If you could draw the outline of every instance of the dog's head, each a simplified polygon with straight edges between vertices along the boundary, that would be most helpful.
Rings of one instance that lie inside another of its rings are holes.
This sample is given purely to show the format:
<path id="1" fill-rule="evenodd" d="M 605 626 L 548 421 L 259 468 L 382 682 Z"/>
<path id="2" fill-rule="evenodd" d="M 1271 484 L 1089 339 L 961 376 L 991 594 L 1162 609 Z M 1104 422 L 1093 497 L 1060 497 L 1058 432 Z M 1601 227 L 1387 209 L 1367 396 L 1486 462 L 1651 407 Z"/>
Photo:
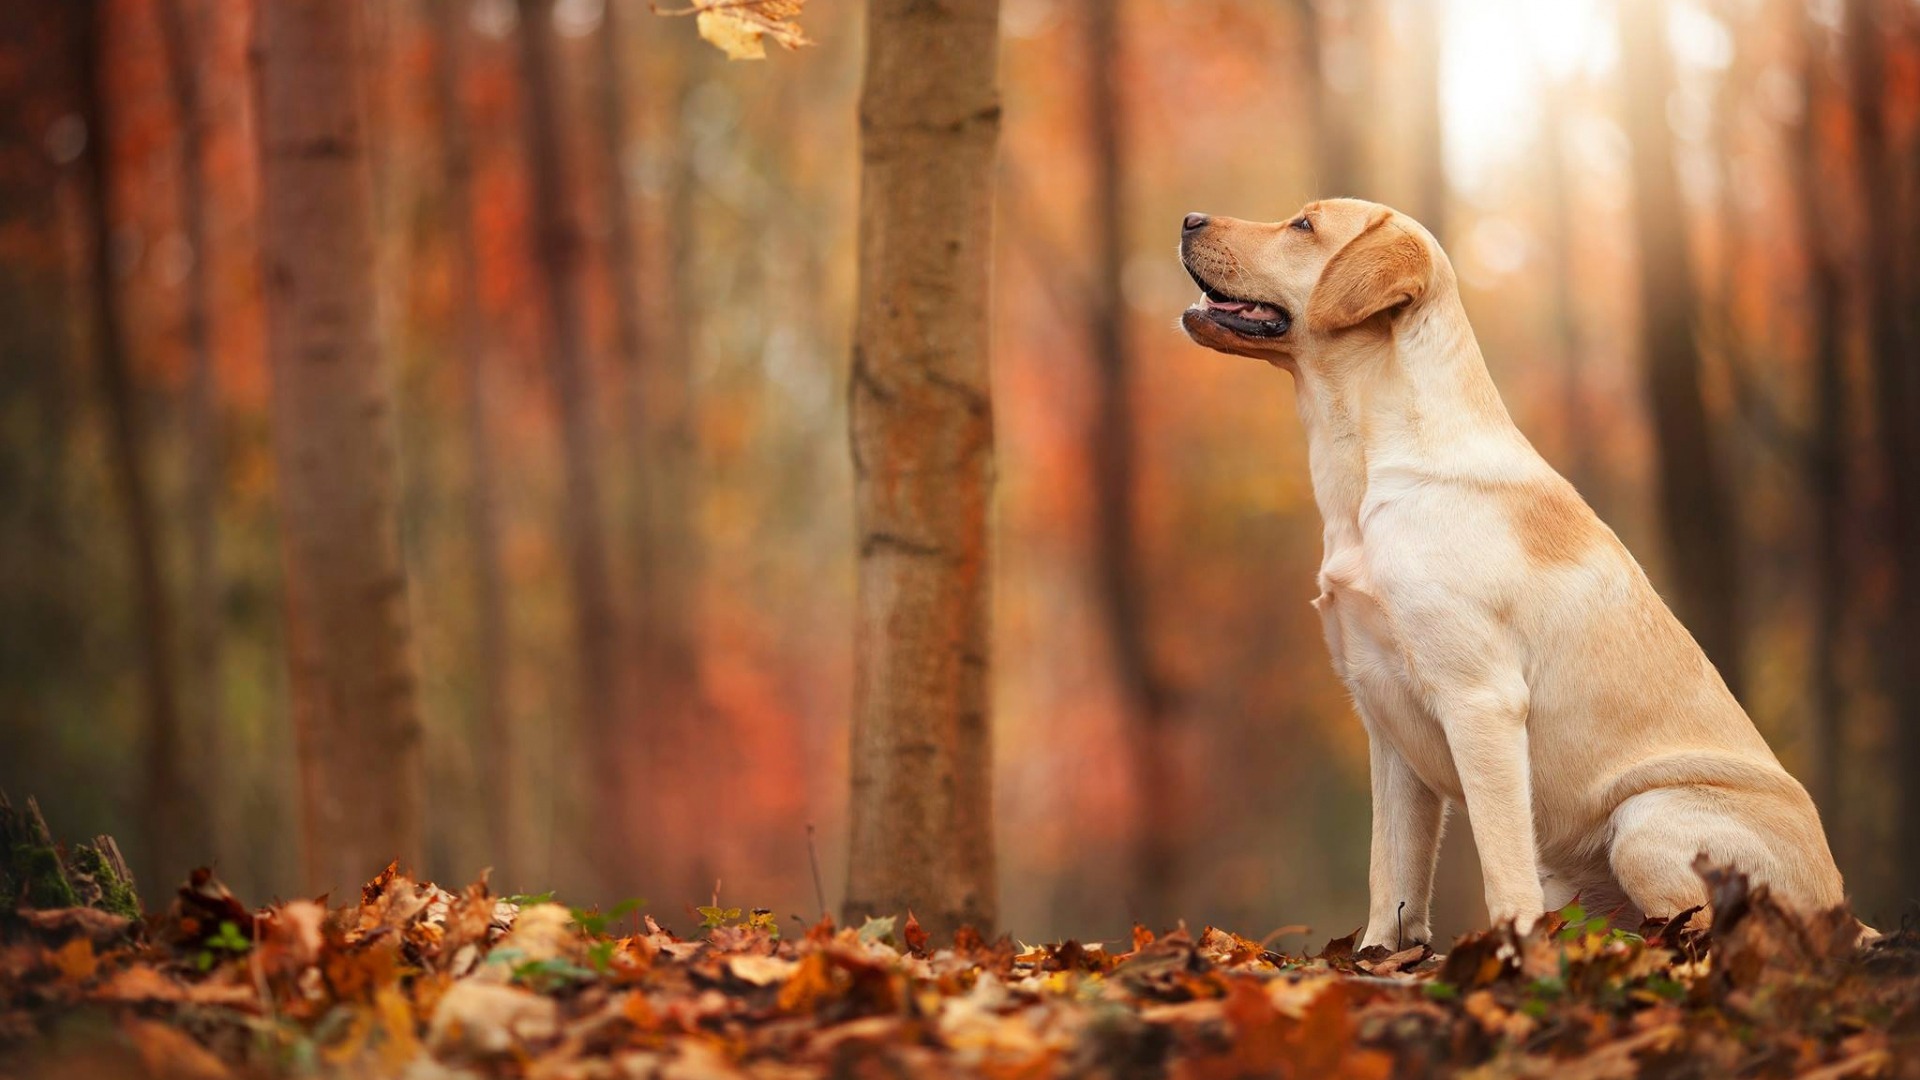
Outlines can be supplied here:
<path id="1" fill-rule="evenodd" d="M 1289 220 L 1269 224 L 1190 213 L 1183 223 L 1181 254 L 1186 270 L 1202 290 L 1203 299 L 1182 315 L 1182 326 L 1194 341 L 1216 350 L 1263 359 L 1280 365 L 1309 364 L 1332 354 L 1331 345 L 1354 335 L 1388 332 L 1392 321 L 1422 302 L 1445 267 L 1445 257 L 1429 233 L 1412 219 L 1380 204 L 1347 198 L 1313 202 Z"/>

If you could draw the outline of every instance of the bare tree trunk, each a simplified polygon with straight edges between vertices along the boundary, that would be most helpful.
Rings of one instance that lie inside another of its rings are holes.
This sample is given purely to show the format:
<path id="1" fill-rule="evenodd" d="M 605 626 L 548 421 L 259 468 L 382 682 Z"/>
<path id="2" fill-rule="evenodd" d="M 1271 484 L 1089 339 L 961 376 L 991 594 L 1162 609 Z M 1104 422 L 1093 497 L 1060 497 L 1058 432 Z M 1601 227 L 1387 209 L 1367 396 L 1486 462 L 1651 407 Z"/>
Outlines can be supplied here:
<path id="1" fill-rule="evenodd" d="M 1664 32 L 1664 8 L 1654 0 L 1623 0 L 1620 19 L 1626 126 L 1633 143 L 1632 166 L 1642 319 L 1641 337 L 1659 465 L 1659 502 L 1670 555 L 1668 578 L 1679 614 L 1735 694 L 1740 691 L 1745 632 L 1739 617 L 1739 555 L 1728 483 L 1701 391 L 1701 356 L 1692 317 L 1698 308 L 1665 108 L 1675 81 Z"/>
<path id="2" fill-rule="evenodd" d="M 358 81 L 364 41 L 360 5 L 332 0 L 278 0 L 259 9 L 259 128 L 263 199 L 262 236 L 274 438 L 280 494 L 293 706 L 298 749 L 304 870 L 308 889 L 346 889 L 364 881 L 391 858 L 414 863 L 421 857 L 424 773 L 397 509 L 397 469 L 391 378 L 377 328 L 372 178 Z"/>
<path id="3" fill-rule="evenodd" d="M 849 393 L 859 565 L 851 758 L 851 839 L 846 918 L 912 909 L 936 936 L 968 923 L 990 933 L 997 905 L 993 849 L 989 696 L 990 519 L 993 481 L 993 437 L 988 358 L 994 164 L 1001 112 L 997 87 L 998 0 L 954 0 L 936 7 L 916 0 L 868 0 L 866 79 L 861 101 L 862 167 L 859 293 Z"/>
<path id="4" fill-rule="evenodd" d="M 1807 486 L 1813 504 L 1814 622 L 1810 661 L 1813 704 L 1809 734 L 1813 752 L 1810 791 L 1829 823 L 1829 832 L 1837 841 L 1846 831 L 1836 827 L 1844 816 L 1840 767 L 1844 744 L 1846 699 L 1838 668 L 1850 579 L 1845 541 L 1850 487 L 1846 464 L 1844 358 L 1841 332 L 1842 278 L 1831 240 L 1830 208 L 1818 165 L 1831 150 L 1818 124 L 1826 31 L 1794 3 L 1790 15 L 1800 23 L 1800 73 L 1804 105 L 1788 158 L 1790 189 L 1795 202 L 1807 271 L 1807 296 L 1812 358 L 1812 419 L 1804 459 Z"/>
<path id="5" fill-rule="evenodd" d="M 219 804 L 226 794 L 224 686 L 222 676 L 222 583 L 218 568 L 218 521 L 221 462 L 221 423 L 211 345 L 208 264 L 210 255 L 204 153 L 204 125 L 197 71 L 200 36 L 184 0 L 162 0 L 157 9 L 165 49 L 169 86 L 181 134 L 179 208 L 184 236 L 191 254 L 184 286 L 184 327 L 189 355 L 183 422 L 188 442 L 185 513 L 188 536 L 187 665 L 200 712 L 191 737 L 198 790 L 211 793 L 207 824 L 214 850 L 192 853 L 203 860 L 227 848 L 228 821 Z"/>
<path id="6" fill-rule="evenodd" d="M 639 274 L 632 208 L 626 177 L 628 134 L 625 67 L 619 17 L 620 0 L 606 0 L 598 37 L 600 66 L 596 114 L 598 133 L 606 161 L 605 209 L 609 233 L 608 259 L 613 291 L 617 345 L 620 361 L 631 373 L 644 363 L 645 343 L 638 305 Z M 636 432 L 640 427 L 637 416 L 628 419 Z"/>
<path id="7" fill-rule="evenodd" d="M 651 142 L 660 160 L 662 183 L 636 221 L 643 245 L 639 260 L 645 295 L 634 299 L 644 314 L 644 362 L 630 371 L 627 462 L 633 473 L 628 542 L 636 592 L 636 651 L 648 679 L 645 696 L 650 725 L 648 770 L 655 776 L 695 777 L 712 762 L 702 751 L 698 733 L 706 705 L 701 677 L 698 632 L 701 568 L 697 495 L 699 463 L 692 378 L 701 321 L 700 293 L 694 282 L 699 221 L 689 133 L 683 127 L 695 59 L 708 60 L 709 47 L 686 35 L 670 35 L 648 54 L 663 72 L 654 85 Z M 686 894 L 703 895 L 717 876 L 708 847 L 694 842 L 658 852 L 669 883 Z M 684 836 L 696 829 L 705 809 L 698 783 L 658 784 L 652 804 L 663 831 Z"/>
<path id="8" fill-rule="evenodd" d="M 601 57 L 597 118 L 606 167 L 605 203 L 609 233 L 608 257 L 618 348 L 627 391 L 625 459 L 629 485 L 629 550 L 633 568 L 635 652 L 648 724 L 645 740 L 651 758 L 643 763 L 653 801 L 649 809 L 670 829 L 689 828 L 695 808 L 688 786 L 654 782 L 686 767 L 698 697 L 698 668 L 692 642 L 693 543 L 690 534 L 688 426 L 686 421 L 687 311 L 679 305 L 685 291 L 678 288 L 680 249 L 676 247 L 663 278 L 675 306 L 660 308 L 666 332 L 649 337 L 642 320 L 641 259 L 627 165 L 629 142 L 627 49 L 617 16 L 621 0 L 607 0 L 599 38 Z M 656 407 L 651 389 L 669 381 L 673 420 L 656 431 L 655 420 L 670 410 Z M 693 216 L 677 203 L 661 225 L 677 238 L 690 226 Z M 685 199 L 687 180 L 678 162 L 671 183 L 675 199 Z M 701 869 L 694 878 L 709 885 L 712 878 Z"/>
<path id="9" fill-rule="evenodd" d="M 109 422 L 109 454 L 126 515 L 128 556 L 135 590 L 136 624 L 144 670 L 146 712 L 142 752 L 145 764 L 139 803 L 144 835 L 141 876 L 148 881 L 169 881 L 183 873 L 206 841 L 202 817 L 187 779 L 174 662 L 177 627 L 164 571 L 163 539 L 155 513 L 152 483 L 145 466 L 148 450 L 145 420 L 127 352 L 113 263 L 112 191 L 116 181 L 105 48 L 113 18 L 104 0 L 89 0 L 81 14 L 78 66 L 83 115 L 87 133 L 87 195 L 93 223 L 90 263 L 93 281 L 95 359 Z"/>
<path id="10" fill-rule="evenodd" d="M 1362 129 L 1355 116 L 1363 85 L 1369 80 L 1367 47 L 1358 41 L 1357 27 L 1364 26 L 1371 0 L 1356 0 L 1341 6 L 1345 16 L 1338 20 L 1327 19 L 1321 0 L 1294 0 L 1300 35 L 1302 84 L 1314 130 L 1315 164 L 1310 181 L 1315 197 L 1363 196 L 1363 149 L 1359 136 Z"/>
<path id="11" fill-rule="evenodd" d="M 1449 190 L 1444 157 L 1445 148 L 1441 85 L 1441 63 L 1444 40 L 1441 23 L 1442 3 L 1438 0 L 1409 4 L 1412 27 L 1409 35 L 1414 62 L 1418 67 L 1416 83 L 1420 95 L 1414 103 L 1419 115 L 1414 129 L 1415 145 L 1413 153 L 1415 196 L 1412 211 L 1416 219 L 1444 244 L 1447 240 Z"/>
<path id="12" fill-rule="evenodd" d="M 1564 94 L 1557 92 L 1549 93 L 1550 109 L 1540 128 L 1539 160 L 1542 165 L 1548 236 L 1545 245 L 1552 283 L 1555 338 L 1562 356 L 1560 442 L 1564 455 L 1562 466 L 1589 501 L 1604 507 L 1592 451 L 1594 439 L 1583 383 L 1586 349 L 1581 332 L 1573 253 L 1577 218 L 1568 166 L 1569 151 L 1563 134 Z"/>
<path id="13" fill-rule="evenodd" d="M 1087 450 L 1095 486 L 1095 560 L 1114 672 L 1132 755 L 1137 820 L 1132 835 L 1132 896 L 1137 918 L 1153 926 L 1168 925 L 1177 915 L 1174 897 L 1179 882 L 1177 812 L 1183 804 L 1172 736 L 1170 702 L 1157 672 L 1147 634 L 1147 592 L 1136 528 L 1135 416 L 1131 396 L 1132 351 L 1122 279 L 1125 256 L 1123 175 L 1126 163 L 1126 109 L 1117 83 L 1123 48 L 1119 0 L 1086 0 L 1085 70 L 1088 117 L 1092 138 L 1094 272 L 1087 305 L 1088 335 L 1097 372 L 1095 410 Z"/>
<path id="14" fill-rule="evenodd" d="M 509 706 L 511 659 L 507 638 L 507 606 L 501 571 L 501 536 L 492 442 L 490 332 L 480 300 L 473 183 L 472 139 L 461 93 L 466 58 L 466 25 L 460 0 L 433 0 L 430 13 L 437 43 L 433 83 L 443 139 L 446 230 L 452 245 L 455 319 L 465 381 L 463 401 L 469 486 L 465 510 L 471 550 L 476 627 L 472 660 L 477 684 L 478 740 L 484 813 L 496 880 L 511 882 L 523 871 L 521 831 L 522 803 L 517 767 L 519 749 Z"/>
<path id="15" fill-rule="evenodd" d="M 1903 279 L 1900 252 L 1901 208 L 1887 132 L 1884 31 L 1869 0 L 1848 0 L 1845 10 L 1845 32 L 1858 163 L 1867 226 L 1866 279 L 1868 330 L 1879 446 L 1886 482 L 1887 531 L 1894 579 L 1881 676 L 1894 711 L 1895 760 L 1892 773 L 1898 794 L 1894 851 L 1920 850 L 1920 785 L 1912 782 L 1920 763 L 1920 362 L 1905 339 L 1903 306 L 1919 299 Z M 1920 863 L 1896 859 L 1902 896 L 1920 895 Z"/>
<path id="16" fill-rule="evenodd" d="M 590 760 L 590 859 L 605 888 L 619 892 L 632 882 L 633 835 L 626 806 L 622 697 L 615 660 L 619 624 L 612 598 L 598 470 L 599 456 L 586 334 L 584 285 L 581 273 L 581 239 L 568 207 L 571 189 L 553 61 L 552 0 L 518 0 L 524 134 L 532 183 L 530 212 L 543 285 L 550 371 L 559 408 L 566 487 L 565 531 L 578 653 L 583 747 Z"/>

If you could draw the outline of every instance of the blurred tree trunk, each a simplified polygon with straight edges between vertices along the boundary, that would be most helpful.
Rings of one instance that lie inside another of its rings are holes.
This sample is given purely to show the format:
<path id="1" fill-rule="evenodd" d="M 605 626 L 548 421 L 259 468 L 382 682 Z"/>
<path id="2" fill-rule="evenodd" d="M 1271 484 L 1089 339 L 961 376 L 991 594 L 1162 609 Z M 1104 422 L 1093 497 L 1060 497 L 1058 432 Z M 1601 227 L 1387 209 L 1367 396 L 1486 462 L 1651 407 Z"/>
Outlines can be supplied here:
<path id="1" fill-rule="evenodd" d="M 862 155 L 858 301 L 849 397 L 859 563 L 851 753 L 851 839 L 845 917 L 913 910 L 936 937 L 968 923 L 990 933 L 996 918 L 989 679 L 990 535 L 993 436 L 988 361 L 994 165 L 1001 112 L 997 87 L 998 0 L 955 0 L 937 7 L 914 0 L 869 0 L 865 83 L 860 104 Z"/>
<path id="2" fill-rule="evenodd" d="M 1545 244 L 1553 293 L 1553 334 L 1561 354 L 1561 413 L 1560 444 L 1563 449 L 1563 467 L 1580 492 L 1598 508 L 1605 505 L 1592 452 L 1595 442 L 1583 385 L 1586 351 L 1580 324 L 1574 253 L 1577 220 L 1569 166 L 1569 148 L 1564 133 L 1566 106 L 1565 87 L 1556 87 L 1548 93 L 1548 109 L 1540 128 L 1539 161 L 1544 175 L 1542 184 L 1547 223 Z"/>
<path id="3" fill-rule="evenodd" d="M 1120 0 L 1084 0 L 1087 28 L 1084 61 L 1088 118 L 1092 137 L 1094 274 L 1087 304 L 1088 332 L 1097 372 L 1095 409 L 1089 433 L 1088 453 L 1096 487 L 1095 559 L 1108 640 L 1132 758 L 1137 820 L 1132 836 L 1132 901 L 1137 919 L 1157 928 L 1176 918 L 1175 895 L 1179 883 L 1177 809 L 1182 806 L 1170 703 L 1156 668 L 1147 631 L 1147 588 L 1136 523 L 1136 423 L 1132 399 L 1133 349 L 1122 282 L 1126 254 L 1124 172 L 1127 160 L 1127 113 L 1118 82 L 1123 53 Z"/>
<path id="4" fill-rule="evenodd" d="M 0 94 L 0 145 L 18 148 L 20 165 L 0 171 L 0 233 L 13 238 L 11 250 L 47 252 L 43 259 L 0 258 L 0 358 L 0 414 L 11 418 L 0 427 L 0 576 L 0 683 L 8 688 L 0 712 L 0 786 L 45 773 L 66 733 L 65 710 L 96 715 L 109 687 L 87 671 L 95 659 L 79 648 L 91 593 L 77 585 L 91 570 L 74 541 L 78 417 L 85 343 L 75 340 L 71 310 L 82 300 L 67 272 L 66 216 L 62 211 L 85 178 L 85 164 L 47 151 L 45 117 L 70 112 L 82 91 L 72 83 L 86 12 L 81 4 L 0 7 L 0 54 L 21 58 L 10 93 Z"/>
<path id="5" fill-rule="evenodd" d="M 633 630 L 648 726 L 650 811 L 671 829 L 691 827 L 688 785 L 659 783 L 685 766 L 698 698 L 698 665 L 692 641 L 693 546 L 689 492 L 691 460 L 687 417 L 687 311 L 680 305 L 688 291 L 678 287 L 680 251 L 677 245 L 658 285 L 673 301 L 657 309 L 666 333 L 649 335 L 644 325 L 641 292 L 643 271 L 630 181 L 627 46 L 618 14 L 622 0 L 607 0 L 599 35 L 598 134 L 606 167 L 604 196 L 609 234 L 608 258 L 619 355 L 627 397 L 624 457 L 628 486 L 628 547 L 634 582 Z M 678 241 L 694 219 L 685 206 L 688 161 L 673 166 L 671 206 L 661 226 Z M 713 877 L 702 870 L 680 887 L 710 885 Z M 668 397 L 671 410 L 661 408 L 655 397 Z"/>
<path id="6" fill-rule="evenodd" d="M 85 122 L 88 211 L 92 219 L 90 259 L 95 363 L 109 423 L 109 455 L 126 518 L 126 543 L 134 589 L 134 611 L 143 666 L 145 717 L 141 751 L 145 767 L 138 803 L 144 834 L 140 876 L 149 882 L 173 880 L 207 846 L 204 823 L 188 780 L 174 664 L 177 627 L 164 569 L 166 562 L 147 462 L 149 451 L 143 408 L 127 351 L 114 264 L 112 194 L 118 181 L 112 135 L 112 94 L 108 82 L 109 61 L 104 54 L 114 19 L 105 0 L 88 0 L 80 14 L 78 70 L 82 115 Z"/>
<path id="7" fill-rule="evenodd" d="M 1410 209 L 1416 219 L 1444 244 L 1448 238 L 1448 181 L 1445 166 L 1445 134 L 1442 107 L 1441 65 L 1444 42 L 1440 0 L 1429 0 L 1408 5 L 1411 24 L 1410 38 L 1413 61 L 1418 67 L 1415 81 L 1421 95 L 1414 104 L 1419 114 L 1414 129 L 1415 145 L 1413 151 L 1415 199 Z"/>
<path id="8" fill-rule="evenodd" d="M 210 859 L 227 849 L 228 816 L 221 811 L 229 790 L 226 774 L 224 688 L 222 677 L 222 583 L 218 568 L 218 522 L 221 463 L 221 418 L 211 344 L 208 269 L 210 242 L 206 219 L 205 134 L 197 69 L 201 54 L 199 29 L 186 0 L 163 0 L 157 7 L 173 106 L 180 129 L 179 211 L 183 233 L 191 255 L 184 283 L 184 334 L 190 357 L 182 420 L 188 442 L 185 511 L 189 548 L 187 594 L 187 664 L 199 714 L 190 738 L 197 790 L 211 794 L 202 800 L 213 849 L 191 853 L 194 859 Z"/>
<path id="9" fill-rule="evenodd" d="M 492 862 L 500 881 L 512 882 L 525 870 L 521 855 L 521 797 L 516 766 L 519 752 L 509 704 L 511 658 L 507 637 L 507 607 L 501 569 L 501 535 L 493 451 L 490 343 L 492 333 L 481 304 L 473 184 L 472 139 L 462 96 L 466 51 L 465 4 L 458 0 L 433 0 L 429 11 L 437 43 L 432 83 L 442 136 L 445 195 L 443 228 L 450 237 L 457 344 L 462 359 L 468 490 L 465 510 L 472 553 L 472 586 L 475 611 L 474 665 L 483 804 Z"/>
<path id="10" fill-rule="evenodd" d="M 1664 29 L 1664 7 L 1655 0 L 1623 0 L 1620 9 L 1621 71 L 1625 103 L 1624 119 L 1632 145 L 1632 177 L 1641 315 L 1641 339 L 1658 460 L 1658 503 L 1670 557 L 1667 578 L 1679 615 L 1736 695 L 1740 693 L 1745 634 L 1739 616 L 1739 553 L 1726 474 L 1702 394 L 1700 353 L 1693 320 L 1698 308 L 1666 109 L 1675 81 Z"/>
<path id="11" fill-rule="evenodd" d="M 608 258 L 612 282 L 619 361 L 630 370 L 643 364 L 645 344 L 638 310 L 639 274 L 631 204 L 626 179 L 628 131 L 624 50 L 620 31 L 619 0 L 606 0 L 598 38 L 600 67 L 596 105 L 598 134 L 606 161 L 605 209 L 609 233 Z"/>
<path id="12" fill-rule="evenodd" d="M 1848 0 L 1844 14 L 1851 103 L 1866 224 L 1865 272 L 1869 344 L 1879 447 L 1886 485 L 1887 534 L 1892 556 L 1893 585 L 1881 675 L 1894 710 L 1895 760 L 1892 771 L 1898 796 L 1894 851 L 1920 851 L 1920 785 L 1912 781 L 1920 772 L 1920 363 L 1905 340 L 1903 306 L 1920 303 L 1901 266 L 1901 205 L 1887 131 L 1885 46 L 1876 5 L 1867 0 Z M 1901 895 L 1920 895 L 1920 863 L 1910 858 L 1896 861 Z"/>
<path id="13" fill-rule="evenodd" d="M 274 439 L 280 497 L 293 705 L 299 759 L 302 846 L 307 889 L 351 889 L 393 858 L 416 863 L 422 854 L 423 760 L 397 510 L 397 468 L 390 370 L 379 339 L 372 181 L 358 79 L 363 43 L 360 5 L 336 0 L 278 0 L 259 9 L 259 130 L 263 196 L 262 237 Z"/>
<path id="14" fill-rule="evenodd" d="M 1796 210 L 1807 274 L 1807 315 L 1811 345 L 1812 421 L 1803 458 L 1807 486 L 1813 505 L 1814 614 L 1810 661 L 1813 704 L 1809 734 L 1814 759 L 1810 786 L 1837 846 L 1847 830 L 1837 827 L 1844 816 L 1840 764 L 1844 745 L 1846 698 L 1838 670 L 1850 580 L 1845 542 L 1850 489 L 1846 455 L 1844 357 L 1841 331 L 1842 277 L 1832 242 L 1832 207 L 1819 165 L 1832 151 L 1819 127 L 1827 31 L 1794 2 L 1789 15 L 1798 23 L 1801 41 L 1798 59 L 1804 106 L 1787 156 L 1789 188 Z"/>
<path id="15" fill-rule="evenodd" d="M 655 728 L 648 767 L 657 776 L 696 776 L 713 761 L 702 752 L 699 734 L 705 707 L 697 633 L 701 558 L 697 490 L 699 466 L 692 379 L 701 313 L 701 294 L 694 281 L 698 221 L 691 136 L 683 121 L 694 84 L 692 64 L 708 60 L 709 46 L 687 35 L 665 35 L 647 54 L 658 66 L 651 82 L 649 152 L 658 179 L 636 221 L 642 241 L 640 264 L 645 295 L 633 297 L 644 317 L 644 363 L 630 371 L 628 412 L 631 418 L 626 459 L 634 474 L 627 538 L 637 591 L 637 653 L 648 666 L 648 705 L 652 714 L 671 713 Z M 660 784 L 653 805 L 665 830 L 678 835 L 697 830 L 707 807 L 699 784 Z M 700 896 L 717 877 L 709 846 L 695 843 L 674 851 L 670 881 Z"/>
<path id="16" fill-rule="evenodd" d="M 604 887 L 618 892 L 632 883 L 633 835 L 625 799 L 625 752 L 635 740 L 622 740 L 622 698 L 616 661 L 618 621 L 612 598 L 598 470 L 599 456 L 587 337 L 581 239 L 569 209 L 571 189 L 555 72 L 551 0 L 518 0 L 524 135 L 531 179 L 529 208 L 543 288 L 550 372 L 559 408 L 566 487 L 565 529 L 579 668 L 582 750 L 589 760 L 590 859 Z"/>
<path id="17" fill-rule="evenodd" d="M 1314 130 L 1315 161 L 1311 181 L 1314 197 L 1363 196 L 1363 148 L 1358 113 L 1364 89 L 1370 80 L 1370 45 L 1357 30 L 1368 26 L 1373 0 L 1347 0 L 1337 6 L 1341 17 L 1329 19 L 1323 0 L 1295 0 L 1302 64 L 1302 85 Z"/>

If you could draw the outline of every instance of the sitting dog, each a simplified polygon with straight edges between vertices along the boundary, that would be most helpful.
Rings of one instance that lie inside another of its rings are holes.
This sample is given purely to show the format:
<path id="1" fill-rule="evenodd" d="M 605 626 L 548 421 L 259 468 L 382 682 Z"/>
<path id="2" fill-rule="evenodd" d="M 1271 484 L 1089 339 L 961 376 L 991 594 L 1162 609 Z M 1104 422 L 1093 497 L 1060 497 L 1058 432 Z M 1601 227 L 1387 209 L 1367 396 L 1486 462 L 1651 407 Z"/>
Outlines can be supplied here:
<path id="1" fill-rule="evenodd" d="M 1578 895 L 1588 911 L 1668 917 L 1707 900 L 1696 856 L 1744 870 L 1790 907 L 1809 912 L 1840 906 L 1844 890 L 1811 798 L 1780 764 L 1719 675 L 1618 539 L 1516 429 L 1486 369 L 1446 254 L 1419 223 L 1380 204 L 1342 198 L 1312 203 L 1291 220 L 1267 224 L 1189 213 L 1183 224 L 1181 258 L 1205 298 L 1182 315 L 1182 327 L 1197 344 L 1269 362 L 1293 375 L 1325 537 L 1316 607 L 1335 670 L 1349 690 L 1369 738 L 1373 811 L 1366 947 L 1428 940 L 1433 876 L 1448 807 L 1466 804 L 1492 918 L 1526 927 Z"/>

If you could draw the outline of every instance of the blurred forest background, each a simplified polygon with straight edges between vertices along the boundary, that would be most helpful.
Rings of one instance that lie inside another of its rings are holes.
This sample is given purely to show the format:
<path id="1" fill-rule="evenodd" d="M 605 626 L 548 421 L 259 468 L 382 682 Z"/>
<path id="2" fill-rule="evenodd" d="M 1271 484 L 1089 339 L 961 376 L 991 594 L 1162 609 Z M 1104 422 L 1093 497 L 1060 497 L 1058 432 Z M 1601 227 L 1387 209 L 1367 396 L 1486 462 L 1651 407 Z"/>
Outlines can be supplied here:
<path id="1" fill-rule="evenodd" d="M 1024 938 L 1122 936 L 1131 917 L 1342 934 L 1364 919 L 1368 836 L 1367 751 L 1309 609 L 1321 531 L 1286 377 L 1193 347 L 1174 325 L 1194 292 L 1174 253 L 1185 210 L 1278 220 L 1313 196 L 1357 194 L 1412 212 L 1448 245 L 1494 375 L 1520 425 L 1645 562 L 1821 809 L 1861 913 L 1886 926 L 1920 886 L 1920 276 L 1920 5 L 1906 0 L 1004 0 L 993 348 L 997 428 L 993 669 L 1002 927 Z M 736 64 L 635 0 L 353 0 L 370 30 L 357 75 L 374 166 L 380 325 L 394 379 L 404 562 L 423 725 L 425 877 L 462 882 L 489 864 L 502 891 L 555 889 L 575 903 L 644 894 L 667 923 L 710 897 L 814 915 L 813 843 L 832 905 L 844 876 L 854 566 L 846 386 L 855 280 L 861 4 L 815 0 L 804 17 L 817 48 Z M 304 890 L 264 302 L 253 5 L 205 0 L 90 0 L 0 5 L 0 788 L 38 795 L 58 833 L 117 833 L 149 894 L 209 858 L 243 897 Z M 1448 936 L 1485 919 L 1469 832 L 1456 817 L 1444 856 L 1435 928 Z"/>

